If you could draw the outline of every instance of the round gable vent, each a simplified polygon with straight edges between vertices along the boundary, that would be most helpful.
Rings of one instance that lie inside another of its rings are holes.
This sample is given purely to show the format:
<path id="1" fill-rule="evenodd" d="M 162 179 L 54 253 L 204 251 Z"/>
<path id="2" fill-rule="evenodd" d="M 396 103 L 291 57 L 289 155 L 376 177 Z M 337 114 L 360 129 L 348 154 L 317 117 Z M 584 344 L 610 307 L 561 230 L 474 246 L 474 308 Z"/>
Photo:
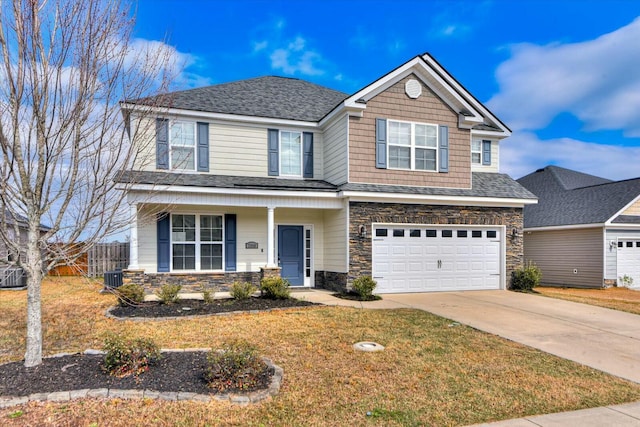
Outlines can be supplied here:
<path id="1" fill-rule="evenodd" d="M 407 95 L 408 96 L 413 99 L 417 99 L 421 94 L 422 90 L 422 86 L 421 85 L 418 81 L 414 79 L 409 79 L 405 84 L 405 91 Z"/>

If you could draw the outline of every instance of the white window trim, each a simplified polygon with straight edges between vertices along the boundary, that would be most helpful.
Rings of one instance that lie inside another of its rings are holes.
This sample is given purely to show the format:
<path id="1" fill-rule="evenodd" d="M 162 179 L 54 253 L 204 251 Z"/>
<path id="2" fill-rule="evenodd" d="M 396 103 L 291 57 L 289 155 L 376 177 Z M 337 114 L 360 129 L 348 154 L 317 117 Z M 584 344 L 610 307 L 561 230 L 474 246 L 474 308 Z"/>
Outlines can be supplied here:
<path id="1" fill-rule="evenodd" d="M 225 250 L 225 237 L 226 233 L 225 224 L 225 215 L 221 213 L 204 213 L 182 212 L 173 212 L 170 216 L 170 272 L 182 273 L 197 272 L 224 272 L 226 255 Z M 196 235 L 196 240 L 192 242 L 190 241 L 174 241 L 173 236 L 173 215 L 195 215 Z M 175 244 L 195 244 L 195 269 L 173 269 L 173 246 Z M 200 216 L 218 216 L 222 217 L 222 234 L 221 241 L 200 241 Z M 200 258 L 202 244 L 218 244 L 219 242 L 222 246 L 222 258 L 221 269 L 211 270 L 202 270 Z"/>
<path id="2" fill-rule="evenodd" d="M 196 171 L 198 163 L 197 162 L 197 154 L 198 150 L 197 146 L 198 142 L 197 128 L 197 124 L 195 121 L 185 120 L 171 120 L 168 125 L 168 132 L 169 162 L 169 170 L 184 171 Z M 173 125 L 178 123 L 187 124 L 193 125 L 194 145 L 174 144 L 172 142 L 172 137 L 171 133 Z M 192 169 L 188 168 L 179 168 L 173 166 L 173 147 L 180 147 L 193 148 L 193 154 L 194 166 Z"/>
<path id="3" fill-rule="evenodd" d="M 279 170 L 279 176 L 288 177 L 303 178 L 304 151 L 304 144 L 303 133 L 302 131 L 287 129 L 279 129 L 278 146 L 278 152 Z M 282 132 L 291 133 L 296 133 L 300 135 L 300 165 L 298 174 L 286 174 L 282 172 L 282 152 L 283 154 L 282 145 Z"/>
<path id="4" fill-rule="evenodd" d="M 473 165 L 482 166 L 483 164 L 483 139 L 479 138 L 472 138 L 471 145 L 471 164 Z M 473 161 L 473 154 L 479 154 L 479 162 L 477 162 L 477 163 Z M 480 144 L 480 149 L 478 150 L 474 150 L 474 142 L 479 142 Z"/>
<path id="5" fill-rule="evenodd" d="M 387 128 L 386 132 L 387 138 L 386 149 L 387 160 L 386 158 L 387 169 L 394 170 L 426 172 L 438 172 L 439 168 L 439 146 L 440 142 L 439 133 L 439 127 L 437 124 L 387 119 Z M 399 123 L 407 123 L 411 125 L 411 140 L 409 146 L 405 145 L 391 144 L 390 139 L 390 125 L 392 122 Z M 415 141 L 415 125 L 428 126 L 436 128 L 436 147 L 430 147 L 416 146 Z M 410 168 L 390 167 L 390 157 L 389 152 L 392 145 L 396 147 L 410 147 Z M 416 158 L 415 153 L 416 149 L 427 149 L 435 151 L 435 169 L 431 170 L 425 169 L 415 169 L 415 160 Z"/>

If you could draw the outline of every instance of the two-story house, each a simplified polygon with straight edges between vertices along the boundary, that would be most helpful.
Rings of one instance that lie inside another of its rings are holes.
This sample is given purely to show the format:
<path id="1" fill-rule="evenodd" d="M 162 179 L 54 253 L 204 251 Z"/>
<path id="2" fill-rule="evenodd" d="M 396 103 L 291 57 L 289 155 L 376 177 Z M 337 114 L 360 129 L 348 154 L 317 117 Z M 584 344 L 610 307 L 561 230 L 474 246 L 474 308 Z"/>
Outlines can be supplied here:
<path id="1" fill-rule="evenodd" d="M 297 78 L 262 77 L 172 93 L 165 97 L 123 102 L 124 115 L 130 118 L 134 143 L 145 149 L 134 167 L 120 176 L 136 219 L 131 229 L 131 262 L 124 279 L 153 287 L 166 283 L 227 285 L 238 279 L 256 282 L 265 275 L 281 275 L 294 286 L 342 289 L 359 275 L 371 275 L 378 282 L 377 293 L 486 289 L 503 289 L 508 286 L 510 272 L 522 264 L 523 205 L 537 202 L 535 196 L 509 177 L 499 173 L 500 143 L 511 131 L 428 54 L 415 57 L 350 96 Z M 136 119 L 136 114 L 152 106 L 157 114 L 153 119 Z"/>

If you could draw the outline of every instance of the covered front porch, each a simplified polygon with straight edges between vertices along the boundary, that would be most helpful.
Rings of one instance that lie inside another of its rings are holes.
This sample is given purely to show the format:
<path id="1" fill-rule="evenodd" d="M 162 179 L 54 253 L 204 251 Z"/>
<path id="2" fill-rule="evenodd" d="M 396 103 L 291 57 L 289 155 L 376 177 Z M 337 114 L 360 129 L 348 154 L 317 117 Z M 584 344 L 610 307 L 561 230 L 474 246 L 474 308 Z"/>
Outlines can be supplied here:
<path id="1" fill-rule="evenodd" d="M 306 197 L 300 193 L 285 196 L 265 195 L 172 194 L 160 193 L 152 195 L 130 192 L 129 197 L 132 215 L 130 264 L 124 275 L 124 281 L 140 283 L 149 291 L 168 283 L 178 283 L 187 291 L 198 291 L 205 287 L 227 290 L 234 281 L 247 281 L 258 284 L 262 277 L 276 275 L 287 279 L 293 287 L 324 287 L 327 275 L 332 282 L 342 280 L 346 283 L 347 269 L 347 211 L 343 199 L 337 198 L 334 193 L 322 193 L 323 197 Z"/>

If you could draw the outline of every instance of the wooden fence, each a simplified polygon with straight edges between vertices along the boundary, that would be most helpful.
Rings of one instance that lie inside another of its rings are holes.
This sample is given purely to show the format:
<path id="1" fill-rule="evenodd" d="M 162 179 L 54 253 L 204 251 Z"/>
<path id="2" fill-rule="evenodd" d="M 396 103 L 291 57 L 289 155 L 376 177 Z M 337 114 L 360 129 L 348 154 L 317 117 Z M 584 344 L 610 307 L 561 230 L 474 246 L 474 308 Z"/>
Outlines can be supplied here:
<path id="1" fill-rule="evenodd" d="M 111 243 L 102 243 L 95 246 L 88 251 L 88 268 L 87 275 L 90 277 L 96 277 L 103 276 L 105 272 L 121 269 L 126 269 L 129 264 L 130 244 L 127 242 L 122 243 L 118 242 Z"/>
<path id="2" fill-rule="evenodd" d="M 98 277 L 103 276 L 105 272 L 120 269 L 126 269 L 129 263 L 130 246 L 128 242 L 114 242 L 112 243 L 100 243 L 96 245 L 87 252 L 80 254 L 73 265 L 59 265 L 49 272 L 49 275 L 72 276 L 79 276 Z"/>

